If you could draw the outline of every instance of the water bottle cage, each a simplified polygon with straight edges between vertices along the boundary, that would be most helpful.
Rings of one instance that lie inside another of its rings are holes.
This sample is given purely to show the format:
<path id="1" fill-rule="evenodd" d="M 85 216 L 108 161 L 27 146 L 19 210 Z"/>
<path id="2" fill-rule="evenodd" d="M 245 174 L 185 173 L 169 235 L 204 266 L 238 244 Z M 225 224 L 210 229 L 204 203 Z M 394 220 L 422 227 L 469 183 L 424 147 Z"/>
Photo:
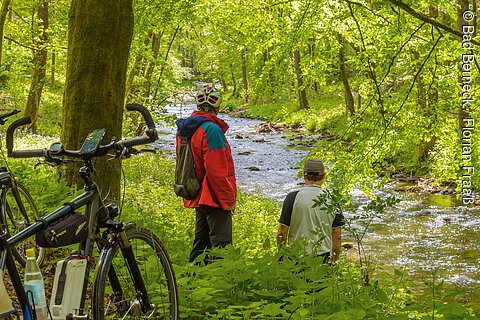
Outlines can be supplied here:
<path id="1" fill-rule="evenodd" d="M 36 306 L 34 295 L 32 291 L 31 290 L 27 290 L 26 293 L 27 297 L 31 302 L 30 306 L 32 311 L 32 319 L 37 320 L 36 310 Z"/>

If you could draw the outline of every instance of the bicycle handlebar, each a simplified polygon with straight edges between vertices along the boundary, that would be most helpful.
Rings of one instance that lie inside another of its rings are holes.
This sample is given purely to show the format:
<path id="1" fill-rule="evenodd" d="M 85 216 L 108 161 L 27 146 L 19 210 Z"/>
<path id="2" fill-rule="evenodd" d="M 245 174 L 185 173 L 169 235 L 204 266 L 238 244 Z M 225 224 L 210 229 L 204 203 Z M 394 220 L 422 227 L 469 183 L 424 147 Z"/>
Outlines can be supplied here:
<path id="1" fill-rule="evenodd" d="M 20 111 L 19 111 L 15 109 L 5 114 L 0 115 L 0 124 L 2 125 L 6 123 L 6 118 L 7 118 L 16 114 L 20 113 Z"/>
<path id="2" fill-rule="evenodd" d="M 155 129 L 155 124 L 151 115 L 147 109 L 143 106 L 138 104 L 127 104 L 126 109 L 129 111 L 137 111 L 141 113 L 147 125 L 146 132 L 147 136 L 143 136 L 117 141 L 118 142 L 113 141 L 105 145 L 100 145 L 97 149 L 95 153 L 88 155 L 81 154 L 79 150 L 63 150 L 53 155 L 46 149 L 24 150 L 14 150 L 14 144 L 13 139 L 14 131 L 19 127 L 31 123 L 30 117 L 21 118 L 15 121 L 8 127 L 6 137 L 7 151 L 8 157 L 19 158 L 28 158 L 43 157 L 47 159 L 58 159 L 58 156 L 63 156 L 86 159 L 106 155 L 110 150 L 114 150 L 120 152 L 127 148 L 150 143 L 158 139 L 157 133 Z"/>
<path id="3" fill-rule="evenodd" d="M 43 156 L 43 150 L 23 150 L 13 151 L 14 146 L 13 137 L 14 132 L 18 127 L 30 124 L 32 119 L 28 116 L 14 121 L 8 128 L 6 134 L 6 140 L 7 154 L 9 157 L 22 158 L 26 158 L 39 156 Z"/>

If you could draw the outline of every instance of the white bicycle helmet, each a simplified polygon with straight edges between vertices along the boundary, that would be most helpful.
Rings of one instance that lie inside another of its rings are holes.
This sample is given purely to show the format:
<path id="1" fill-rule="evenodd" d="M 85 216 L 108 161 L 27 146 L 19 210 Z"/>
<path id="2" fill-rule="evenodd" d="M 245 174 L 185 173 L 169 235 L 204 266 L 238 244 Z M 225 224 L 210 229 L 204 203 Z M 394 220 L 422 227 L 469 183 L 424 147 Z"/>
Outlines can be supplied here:
<path id="1" fill-rule="evenodd" d="M 202 90 L 197 93 L 195 97 L 197 107 L 204 106 L 210 106 L 215 108 L 219 108 L 222 101 L 222 96 L 220 92 L 211 85 L 208 85 Z"/>

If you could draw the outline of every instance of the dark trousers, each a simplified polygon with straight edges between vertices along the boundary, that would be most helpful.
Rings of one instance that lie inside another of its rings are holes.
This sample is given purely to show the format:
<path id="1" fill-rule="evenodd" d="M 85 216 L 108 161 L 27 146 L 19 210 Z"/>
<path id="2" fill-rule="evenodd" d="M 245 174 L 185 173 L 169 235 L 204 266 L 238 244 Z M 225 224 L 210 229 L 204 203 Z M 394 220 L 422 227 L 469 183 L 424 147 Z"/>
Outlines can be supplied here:
<path id="1" fill-rule="evenodd" d="M 227 245 L 232 243 L 232 218 L 231 211 L 208 206 L 201 206 L 196 209 L 196 218 L 195 237 L 192 250 L 189 257 L 189 262 L 193 262 L 197 256 L 199 256 L 204 251 L 213 247 L 224 247 Z"/>

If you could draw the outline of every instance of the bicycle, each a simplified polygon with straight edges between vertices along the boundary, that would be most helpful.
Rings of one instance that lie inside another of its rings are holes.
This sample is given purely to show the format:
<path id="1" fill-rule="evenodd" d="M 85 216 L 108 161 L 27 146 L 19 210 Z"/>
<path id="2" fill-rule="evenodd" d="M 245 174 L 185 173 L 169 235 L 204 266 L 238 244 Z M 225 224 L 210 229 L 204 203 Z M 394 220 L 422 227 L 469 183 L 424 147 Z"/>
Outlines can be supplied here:
<path id="1" fill-rule="evenodd" d="M 25 187 L 17 181 L 7 167 L 0 167 L 0 189 L 5 189 L 0 198 L 0 205 L 6 209 L 1 211 L 0 218 L 0 222 L 2 229 L 6 229 L 9 235 L 13 235 L 21 231 L 36 221 L 40 217 L 34 201 Z M 26 260 L 26 248 L 35 246 L 35 242 L 28 239 L 12 248 L 12 252 L 16 260 L 23 266 L 25 266 Z M 40 266 L 43 263 L 45 255 L 45 249 L 37 246 L 37 262 Z M 17 109 L 0 116 L 0 125 L 4 125 L 7 118 L 19 113 Z M 9 181 L 9 184 L 4 184 L 4 181 Z M 1 151 L 3 156 L 3 149 Z"/>
<path id="2" fill-rule="evenodd" d="M 119 219 L 119 210 L 116 204 L 105 205 L 100 197 L 98 188 L 92 177 L 93 170 L 92 159 L 113 153 L 115 157 L 129 157 L 142 151 L 132 147 L 151 143 L 158 138 L 153 120 L 147 109 L 140 105 L 127 105 L 127 110 L 140 112 L 147 123 L 146 135 L 118 141 L 112 141 L 104 145 L 99 144 L 106 130 L 94 130 L 89 134 L 80 150 L 64 150 L 62 143 L 54 143 L 48 149 L 38 150 L 13 150 L 13 132 L 17 127 L 30 123 L 28 118 L 20 119 L 12 123 L 7 134 L 7 149 L 9 156 L 16 158 L 41 157 L 52 163 L 63 163 L 68 159 L 81 159 L 83 165 L 78 172 L 85 183 L 84 192 L 12 237 L 0 236 L 0 247 L 1 251 L 0 270 L 6 267 L 18 299 L 24 319 L 31 319 L 32 309 L 29 304 L 17 269 L 12 257 L 10 247 L 35 234 L 40 234 L 50 226 L 74 213 L 79 209 L 84 207 L 88 226 L 88 234 L 80 244 L 75 258 L 86 259 L 86 265 L 82 282 L 75 287 L 82 290 L 78 304 L 65 316 L 52 319 L 89 319 L 90 312 L 94 319 L 120 318 L 124 319 L 133 318 L 178 319 L 178 294 L 173 268 L 166 250 L 158 238 L 149 230 L 131 223 L 125 224 Z M 90 271 L 93 267 L 95 245 L 99 251 L 98 261 L 93 277 L 91 305 L 87 305 L 87 289 Z"/>

